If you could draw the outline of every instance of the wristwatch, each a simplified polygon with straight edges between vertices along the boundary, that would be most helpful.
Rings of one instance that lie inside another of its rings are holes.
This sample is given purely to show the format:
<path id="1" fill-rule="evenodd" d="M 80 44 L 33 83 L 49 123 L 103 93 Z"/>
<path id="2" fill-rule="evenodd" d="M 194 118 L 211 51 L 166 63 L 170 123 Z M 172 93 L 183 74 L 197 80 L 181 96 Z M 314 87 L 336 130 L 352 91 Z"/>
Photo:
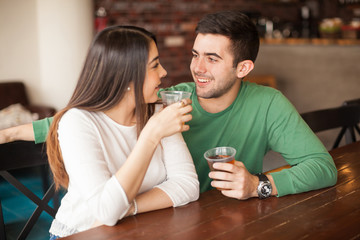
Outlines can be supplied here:
<path id="1" fill-rule="evenodd" d="M 272 192 L 272 188 L 271 183 L 268 179 L 266 175 L 262 173 L 257 174 L 256 175 L 259 179 L 259 184 L 257 188 L 257 192 L 260 199 L 269 198 Z"/>

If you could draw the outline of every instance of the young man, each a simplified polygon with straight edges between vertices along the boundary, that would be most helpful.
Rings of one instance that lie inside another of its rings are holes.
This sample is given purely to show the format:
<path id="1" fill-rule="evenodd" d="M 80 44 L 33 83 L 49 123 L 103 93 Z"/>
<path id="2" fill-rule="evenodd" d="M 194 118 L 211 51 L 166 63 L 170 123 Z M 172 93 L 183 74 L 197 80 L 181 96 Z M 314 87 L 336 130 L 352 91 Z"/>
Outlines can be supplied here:
<path id="1" fill-rule="evenodd" d="M 322 188 L 335 184 L 337 179 L 337 170 L 331 157 L 323 145 L 302 119 L 290 102 L 277 90 L 247 82 L 241 80 L 253 69 L 259 46 L 259 37 L 255 26 L 248 17 L 236 10 L 206 15 L 198 24 L 196 30 L 197 36 L 192 50 L 193 56 L 190 68 L 195 83 L 182 83 L 170 89 L 181 90 L 192 92 L 193 109 L 192 113 L 193 119 L 189 123 L 190 131 L 182 133 L 192 155 L 201 185 L 201 191 L 209 190 L 210 186 L 225 189 L 220 192 L 226 196 L 241 199 L 246 199 L 252 197 L 266 198 L 272 195 L 281 196 Z M 214 168 L 221 170 L 210 173 L 203 155 L 206 150 L 221 146 L 231 146 L 237 150 L 235 165 L 223 163 L 214 164 Z M 276 173 L 254 176 L 262 171 L 263 157 L 270 150 L 278 151 L 293 168 Z"/>
<path id="2" fill-rule="evenodd" d="M 334 185 L 337 180 L 337 170 L 331 157 L 324 146 L 306 124 L 291 103 L 277 90 L 247 82 L 241 81 L 254 68 L 254 64 L 259 48 L 259 37 L 256 27 L 247 16 L 237 11 L 227 11 L 207 15 L 198 24 L 196 30 L 197 36 L 192 50 L 193 56 L 190 68 L 195 82 L 189 83 L 182 83 L 166 90 L 182 90 L 192 92 L 193 119 L 189 122 L 190 130 L 182 133 L 192 156 L 199 177 L 201 193 L 214 187 L 220 188 L 223 195 L 239 199 L 247 199 L 253 197 L 266 198 L 272 196 L 281 196 L 308 191 Z M 206 150 L 221 146 L 231 146 L 237 150 L 235 165 L 224 163 L 214 164 L 214 168 L 220 171 L 211 172 L 203 155 Z M 266 175 L 262 174 L 263 157 L 270 150 L 279 152 L 292 167 L 279 172 Z M 36 142 L 41 142 L 45 140 L 49 119 L 33 123 Z"/>

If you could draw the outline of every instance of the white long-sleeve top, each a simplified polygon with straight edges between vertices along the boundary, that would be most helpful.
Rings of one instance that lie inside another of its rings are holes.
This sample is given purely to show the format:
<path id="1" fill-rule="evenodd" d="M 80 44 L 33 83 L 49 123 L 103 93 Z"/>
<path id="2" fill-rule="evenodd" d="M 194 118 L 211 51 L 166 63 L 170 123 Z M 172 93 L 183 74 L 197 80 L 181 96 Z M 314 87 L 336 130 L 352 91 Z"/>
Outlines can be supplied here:
<path id="1" fill-rule="evenodd" d="M 60 120 L 58 131 L 60 146 L 66 170 L 69 176 L 69 186 L 50 229 L 50 233 L 62 237 L 81 231 L 88 230 L 97 220 L 107 225 L 115 225 L 118 220 L 124 217 L 130 207 L 126 194 L 114 175 L 124 163 L 137 142 L 136 126 L 124 126 L 117 123 L 102 112 L 90 112 L 78 109 L 70 109 Z M 156 149 L 153 156 L 138 194 L 151 190 L 155 187 L 160 188 L 171 198 L 174 207 L 186 204 L 199 198 L 199 184 L 193 161 L 181 134 L 180 133 L 161 139 L 161 144 Z"/>

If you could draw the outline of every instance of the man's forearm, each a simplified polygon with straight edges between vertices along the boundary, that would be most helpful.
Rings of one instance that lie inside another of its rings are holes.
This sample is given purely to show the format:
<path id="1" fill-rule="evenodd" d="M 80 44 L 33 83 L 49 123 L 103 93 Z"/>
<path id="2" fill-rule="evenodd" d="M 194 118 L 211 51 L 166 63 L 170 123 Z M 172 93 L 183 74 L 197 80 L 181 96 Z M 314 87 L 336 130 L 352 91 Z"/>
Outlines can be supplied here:
<path id="1" fill-rule="evenodd" d="M 27 123 L 29 124 L 25 124 L 12 127 L 1 130 L 0 131 L 0 144 L 11 142 L 19 140 L 28 141 L 34 141 L 34 134 L 32 126 L 32 123 Z"/>

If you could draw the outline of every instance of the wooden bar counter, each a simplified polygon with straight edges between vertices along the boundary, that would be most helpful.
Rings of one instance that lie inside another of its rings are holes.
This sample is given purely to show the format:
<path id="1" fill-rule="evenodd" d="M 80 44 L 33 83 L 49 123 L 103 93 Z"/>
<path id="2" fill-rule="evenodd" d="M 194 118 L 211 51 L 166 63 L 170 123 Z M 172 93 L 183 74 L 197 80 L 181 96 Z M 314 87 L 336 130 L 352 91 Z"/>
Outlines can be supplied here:
<path id="1" fill-rule="evenodd" d="M 224 196 L 217 190 L 213 190 L 203 193 L 198 201 L 176 208 L 171 208 L 137 215 L 120 220 L 117 225 L 112 227 L 102 226 L 64 238 L 69 240 L 114 239 L 169 239 L 173 240 L 210 239 L 331 239 L 360 239 L 360 141 L 337 149 L 330 152 L 334 159 L 338 170 L 338 181 L 335 186 L 309 192 L 277 198 L 273 197 L 263 200 L 254 198 L 243 201 L 228 198 Z"/>

